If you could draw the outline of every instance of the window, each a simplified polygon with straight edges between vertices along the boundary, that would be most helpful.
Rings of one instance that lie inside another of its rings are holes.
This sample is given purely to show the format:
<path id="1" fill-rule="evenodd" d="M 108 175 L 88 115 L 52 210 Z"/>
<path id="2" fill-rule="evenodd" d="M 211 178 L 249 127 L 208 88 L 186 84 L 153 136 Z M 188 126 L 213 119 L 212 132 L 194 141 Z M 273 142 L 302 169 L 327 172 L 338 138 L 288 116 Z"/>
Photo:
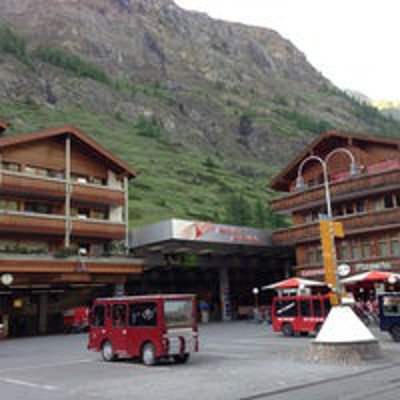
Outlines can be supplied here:
<path id="1" fill-rule="evenodd" d="M 359 213 L 365 212 L 365 200 L 357 200 L 355 204 L 356 212 Z"/>
<path id="2" fill-rule="evenodd" d="M 47 214 L 51 214 L 52 212 L 52 206 L 48 204 L 44 203 L 38 203 L 30 202 L 26 202 L 25 205 L 25 211 L 27 212 L 36 213 Z"/>
<path id="3" fill-rule="evenodd" d="M 391 255 L 395 256 L 399 256 L 400 254 L 400 244 L 398 235 L 393 235 L 390 240 L 391 240 Z"/>
<path id="4" fill-rule="evenodd" d="M 358 240 L 352 240 L 351 243 L 351 256 L 350 258 L 354 260 L 359 260 L 361 255 L 360 249 L 359 242 Z"/>
<path id="5" fill-rule="evenodd" d="M 370 258 L 371 256 L 371 246 L 369 241 L 368 240 L 364 240 L 362 243 L 362 257 L 365 258 Z"/>
<path id="6" fill-rule="evenodd" d="M 375 200 L 374 205 L 374 210 L 377 211 L 382 210 L 384 207 L 383 199 L 381 198 L 379 198 Z"/>
<path id="7" fill-rule="evenodd" d="M 152 302 L 146 303 L 134 303 L 129 305 L 129 325 L 136 327 L 151 327 L 157 325 L 157 307 L 156 303 Z"/>
<path id="8" fill-rule="evenodd" d="M 379 241 L 379 246 L 378 244 L 379 251 L 379 255 L 382 257 L 386 257 L 389 255 L 389 251 L 388 238 L 385 236 L 383 236 Z"/>
<path id="9" fill-rule="evenodd" d="M 383 315 L 385 316 L 389 316 L 400 317 L 400 298 L 398 297 L 394 297 L 388 296 L 383 298 Z"/>
<path id="10" fill-rule="evenodd" d="M 2 162 L 2 168 L 5 170 L 17 172 L 21 171 L 20 170 L 20 165 L 18 163 L 8 162 Z"/>
<path id="11" fill-rule="evenodd" d="M 300 315 L 304 317 L 308 317 L 311 316 L 310 301 L 308 300 L 301 300 L 300 303 Z"/>
<path id="12" fill-rule="evenodd" d="M 50 169 L 48 171 L 48 176 L 54 178 L 60 179 L 64 179 L 64 173 L 62 171 L 58 171 Z"/>
<path id="13" fill-rule="evenodd" d="M 293 317 L 298 315 L 297 304 L 298 303 L 294 300 L 281 300 L 276 302 L 276 316 L 281 317 Z"/>
<path id="14" fill-rule="evenodd" d="M 321 264 L 323 261 L 322 247 L 320 246 L 318 246 L 316 252 L 316 262 L 317 264 Z"/>
<path id="15" fill-rule="evenodd" d="M 112 322 L 114 327 L 122 327 L 126 326 L 126 306 L 123 304 L 114 304 L 112 307 Z"/>
<path id="16" fill-rule="evenodd" d="M 315 251 L 314 247 L 310 246 L 311 247 L 308 247 L 306 252 L 307 260 L 307 264 L 310 265 L 314 265 L 316 262 L 316 258 Z"/>
<path id="17" fill-rule="evenodd" d="M 384 207 L 387 208 L 393 208 L 394 206 L 393 196 L 392 194 L 389 194 L 385 195 L 383 200 L 384 202 Z"/>
<path id="18" fill-rule="evenodd" d="M 333 216 L 342 216 L 343 214 L 343 209 L 342 205 L 338 205 L 333 207 Z"/>
<path id="19" fill-rule="evenodd" d="M 166 300 L 164 303 L 164 314 L 166 325 L 169 327 L 173 326 L 178 327 L 191 326 L 192 322 L 192 313 L 193 315 L 192 306 L 192 302 L 189 300 Z"/>
<path id="20" fill-rule="evenodd" d="M 329 300 L 327 299 L 325 299 L 324 302 L 324 316 L 327 316 L 331 308 L 331 304 Z"/>
<path id="21" fill-rule="evenodd" d="M 100 327 L 105 325 L 105 309 L 103 305 L 96 305 L 93 312 L 93 325 L 96 326 Z"/>
<path id="22" fill-rule="evenodd" d="M 345 206 L 345 211 L 346 215 L 350 215 L 354 213 L 354 211 L 353 204 L 351 203 L 346 203 Z"/>
<path id="23" fill-rule="evenodd" d="M 104 185 L 106 184 L 106 180 L 102 178 L 98 177 L 92 177 L 91 179 L 91 183 L 99 185 Z"/>
<path id="24" fill-rule="evenodd" d="M 79 174 L 74 174 L 73 172 L 71 175 L 71 180 L 80 183 L 84 183 L 82 184 L 88 183 L 88 179 L 89 180 L 87 176 Z"/>
<path id="25" fill-rule="evenodd" d="M 320 317 L 322 316 L 322 312 L 321 303 L 319 299 L 315 299 L 312 301 L 314 313 L 315 318 L 316 317 Z"/>
<path id="26" fill-rule="evenodd" d="M 400 193 L 396 193 L 395 196 L 396 202 L 396 206 L 399 207 L 400 207 Z"/>
<path id="27" fill-rule="evenodd" d="M 107 212 L 104 210 L 96 210 L 96 209 L 92 211 L 92 218 L 96 219 L 105 220 L 107 219 Z"/>
<path id="28" fill-rule="evenodd" d="M 338 242 L 338 259 L 341 260 L 348 260 L 349 258 L 349 245 L 347 241 L 343 240 Z"/>
<path id="29" fill-rule="evenodd" d="M 16 201 L 9 200 L 5 200 L 1 199 L 0 202 L 0 210 L 9 211 L 18 211 L 19 209 L 19 203 Z"/>

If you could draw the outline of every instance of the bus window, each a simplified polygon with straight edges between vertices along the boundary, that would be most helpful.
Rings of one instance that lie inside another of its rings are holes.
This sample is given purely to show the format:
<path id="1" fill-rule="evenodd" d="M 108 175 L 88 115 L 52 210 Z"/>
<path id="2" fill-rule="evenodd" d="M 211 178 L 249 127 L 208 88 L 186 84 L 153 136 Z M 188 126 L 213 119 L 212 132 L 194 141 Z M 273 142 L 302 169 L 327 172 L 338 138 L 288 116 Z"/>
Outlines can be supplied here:
<path id="1" fill-rule="evenodd" d="M 275 311 L 276 316 L 281 317 L 292 317 L 297 316 L 298 313 L 297 308 L 297 301 L 295 300 L 281 300 L 276 302 L 276 313 Z"/>
<path id="2" fill-rule="evenodd" d="M 400 299 L 399 297 L 395 297 L 387 296 L 389 297 L 384 297 L 383 302 L 383 315 L 385 316 L 398 317 L 400 316 Z"/>
<path id="3" fill-rule="evenodd" d="M 314 299 L 313 302 L 314 316 L 317 317 L 321 317 L 322 315 L 322 310 L 321 303 L 320 299 Z"/>
<path id="4" fill-rule="evenodd" d="M 326 317 L 328 315 L 331 308 L 331 304 L 329 300 L 330 299 L 325 299 L 324 302 L 324 316 Z"/>
<path id="5" fill-rule="evenodd" d="M 123 304 L 114 304 L 112 307 L 112 316 L 113 326 L 116 327 L 124 327 L 126 324 L 126 306 Z"/>
<path id="6" fill-rule="evenodd" d="M 308 317 L 312 315 L 311 314 L 310 301 L 308 300 L 301 300 L 300 303 L 300 315 L 304 317 Z"/>
<path id="7" fill-rule="evenodd" d="M 96 305 L 93 312 L 93 325 L 99 327 L 103 327 L 105 323 L 105 309 L 103 305 Z"/>
<path id="8" fill-rule="evenodd" d="M 150 302 L 152 303 L 134 303 L 129 305 L 129 325 L 135 327 L 141 327 L 145 326 L 149 327 L 157 326 L 157 307 L 156 303 Z"/>

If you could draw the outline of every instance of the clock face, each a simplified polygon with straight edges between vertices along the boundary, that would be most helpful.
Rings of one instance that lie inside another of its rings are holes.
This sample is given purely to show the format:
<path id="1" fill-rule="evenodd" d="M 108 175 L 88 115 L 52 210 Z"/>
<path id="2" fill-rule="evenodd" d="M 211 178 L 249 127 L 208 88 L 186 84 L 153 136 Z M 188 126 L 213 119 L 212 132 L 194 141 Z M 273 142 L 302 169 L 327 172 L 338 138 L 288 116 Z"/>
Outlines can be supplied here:
<path id="1" fill-rule="evenodd" d="M 345 264 L 342 264 L 338 266 L 338 274 L 342 277 L 344 277 L 350 274 L 350 270 L 351 270 L 349 265 Z"/>
<path id="2" fill-rule="evenodd" d="M 3 285 L 8 286 L 12 284 L 14 279 L 12 274 L 2 274 L 1 277 L 1 283 L 2 281 Z"/>

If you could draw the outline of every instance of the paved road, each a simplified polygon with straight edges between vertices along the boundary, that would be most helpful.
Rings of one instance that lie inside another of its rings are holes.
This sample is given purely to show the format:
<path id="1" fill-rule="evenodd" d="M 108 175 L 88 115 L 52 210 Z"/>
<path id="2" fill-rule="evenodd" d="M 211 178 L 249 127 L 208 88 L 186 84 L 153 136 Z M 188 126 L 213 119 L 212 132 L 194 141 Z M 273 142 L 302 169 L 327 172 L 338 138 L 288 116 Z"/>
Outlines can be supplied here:
<path id="1" fill-rule="evenodd" d="M 69 399 L 90 400 L 133 399 L 198 400 L 241 399 L 245 400 L 268 399 L 324 400 L 337 399 L 349 400 L 364 399 L 400 399 L 400 344 L 392 342 L 386 335 L 379 335 L 385 355 L 384 362 L 355 366 L 319 365 L 307 361 L 307 352 L 311 339 L 302 337 L 286 338 L 271 332 L 270 328 L 245 322 L 204 325 L 201 330 L 201 352 L 193 357 L 187 365 L 164 364 L 149 368 L 129 360 L 108 363 L 102 362 L 98 354 L 86 351 L 86 335 L 66 335 L 9 340 L 0 343 L 0 400 L 48 400 Z"/>

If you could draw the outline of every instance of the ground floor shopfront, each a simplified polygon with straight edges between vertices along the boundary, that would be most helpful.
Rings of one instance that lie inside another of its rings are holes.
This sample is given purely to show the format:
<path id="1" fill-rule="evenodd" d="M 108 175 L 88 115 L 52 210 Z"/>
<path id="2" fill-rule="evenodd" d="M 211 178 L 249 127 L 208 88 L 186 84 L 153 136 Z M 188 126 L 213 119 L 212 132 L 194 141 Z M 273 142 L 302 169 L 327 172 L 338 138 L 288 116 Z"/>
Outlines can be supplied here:
<path id="1" fill-rule="evenodd" d="M 270 302 L 272 293 L 260 291 L 260 287 L 293 275 L 291 267 L 294 263 L 293 249 L 273 246 L 270 233 L 264 230 L 194 221 L 172 219 L 131 231 L 130 240 L 131 249 L 136 256 L 143 258 L 145 270 L 142 276 L 129 278 L 126 287 L 129 294 L 160 293 L 181 293 L 186 292 L 195 293 L 198 298 L 199 308 L 207 308 L 211 320 L 228 320 L 242 318 L 252 314 L 254 307 L 258 304 L 266 304 Z M 254 288 L 258 288 L 258 295 L 253 292 Z"/>

